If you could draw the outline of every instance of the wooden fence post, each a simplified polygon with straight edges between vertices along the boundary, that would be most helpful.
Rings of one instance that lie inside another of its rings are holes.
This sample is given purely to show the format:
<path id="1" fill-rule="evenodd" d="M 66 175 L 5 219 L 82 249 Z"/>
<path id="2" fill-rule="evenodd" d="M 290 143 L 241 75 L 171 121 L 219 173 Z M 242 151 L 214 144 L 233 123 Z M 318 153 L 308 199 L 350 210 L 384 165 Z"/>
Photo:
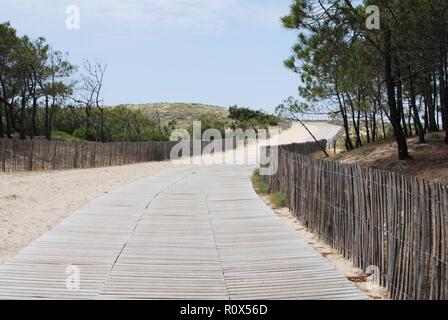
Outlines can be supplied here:
<path id="1" fill-rule="evenodd" d="M 29 144 L 29 148 L 28 171 L 32 171 L 33 169 L 33 163 L 34 145 L 34 139 L 31 139 Z"/>
<path id="2" fill-rule="evenodd" d="M 78 161 L 79 147 L 79 143 L 77 142 L 73 142 L 74 144 L 74 157 L 73 166 L 75 169 L 78 168 Z"/>
<path id="3" fill-rule="evenodd" d="M 1 148 L 1 152 L 2 168 L 2 172 L 6 172 L 6 156 L 5 152 L 6 148 L 6 140 L 2 138 L 3 139 L 0 139 Z"/>
<path id="4" fill-rule="evenodd" d="M 91 146 L 91 167 L 94 168 L 96 163 L 96 146 L 97 144 L 95 143 L 93 143 L 89 146 Z"/>

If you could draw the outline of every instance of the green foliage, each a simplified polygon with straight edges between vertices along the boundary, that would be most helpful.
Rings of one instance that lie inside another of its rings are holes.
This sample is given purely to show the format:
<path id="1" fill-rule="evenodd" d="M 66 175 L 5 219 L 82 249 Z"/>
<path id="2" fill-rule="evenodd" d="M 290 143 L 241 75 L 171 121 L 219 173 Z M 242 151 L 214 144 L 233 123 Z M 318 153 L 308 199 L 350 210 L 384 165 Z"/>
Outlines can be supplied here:
<path id="1" fill-rule="evenodd" d="M 72 91 L 73 84 L 68 79 L 75 69 L 67 60 L 64 54 L 51 48 L 44 38 L 31 39 L 27 35 L 19 37 L 15 29 L 8 23 L 1 23 L 0 28 L 0 95 L 1 107 L 8 111 L 0 113 L 0 136 L 4 135 L 3 128 L 6 128 L 6 136 L 11 136 L 19 133 L 21 138 L 25 139 L 27 135 L 32 137 L 45 134 L 48 138 L 52 130 L 51 126 L 52 114 L 56 105 L 61 103 Z M 43 109 L 47 110 L 43 117 L 38 117 L 38 111 Z M 6 126 L 2 125 L 4 120 Z M 46 118 L 46 122 L 41 120 Z"/>
<path id="2" fill-rule="evenodd" d="M 260 174 L 260 170 L 258 169 L 256 169 L 253 174 L 252 177 L 252 182 L 254 189 L 257 193 L 257 194 L 264 195 L 269 194 L 269 189 L 270 191 L 269 185 L 263 181 L 261 176 Z"/>
<path id="3" fill-rule="evenodd" d="M 201 123 L 201 134 L 203 134 L 206 130 L 210 129 L 214 129 L 218 130 L 221 134 L 222 137 L 225 137 L 225 131 L 228 127 L 229 129 L 230 122 L 226 119 L 224 119 L 217 114 L 215 113 L 204 113 L 200 115 L 199 120 Z M 193 130 L 193 125 L 190 125 L 188 129 L 189 132 L 192 136 Z"/>
<path id="4" fill-rule="evenodd" d="M 392 126 L 391 125 L 387 125 L 389 126 L 386 126 L 386 139 L 389 139 L 394 137 L 394 131 Z"/>
<path id="5" fill-rule="evenodd" d="M 170 136 L 172 131 L 175 131 L 173 130 L 178 129 L 179 126 L 176 120 L 170 120 L 167 125 L 163 127 L 163 132 L 167 135 L 165 136 Z"/>
<path id="6" fill-rule="evenodd" d="M 0 108 L 0 136 L 4 136 L 3 129 L 8 123 L 6 136 L 20 134 L 20 138 L 24 139 L 28 136 L 42 136 L 60 139 L 75 139 L 91 141 L 133 141 L 168 140 L 171 130 L 177 125 L 172 122 L 162 128 L 159 123 L 141 110 L 133 110 L 123 107 L 110 108 L 104 107 L 101 95 L 102 81 L 106 67 L 98 63 L 92 64 L 86 60 L 85 65 L 86 71 L 78 82 L 74 95 L 74 84 L 70 78 L 77 68 L 68 62 L 66 55 L 51 48 L 43 38 L 31 39 L 27 36 L 18 37 L 15 29 L 11 27 L 9 23 L 0 24 L 0 99 L 1 103 Z M 74 101 L 73 105 L 67 105 L 67 101 Z M 3 115 L 6 117 L 4 126 Z M 3 114 L 4 109 L 8 111 Z"/>
<path id="7" fill-rule="evenodd" d="M 87 136 L 87 133 L 85 128 L 79 128 L 74 130 L 71 136 L 81 140 L 86 140 Z M 69 134 L 62 131 L 56 131 L 59 132 L 63 132 L 65 135 L 70 136 Z"/>
<path id="8" fill-rule="evenodd" d="M 262 111 L 256 111 L 246 108 L 242 108 L 237 106 L 229 107 L 229 118 L 237 121 L 241 124 L 248 123 L 253 126 L 273 126 L 277 125 L 280 119 L 276 116 L 267 114 Z"/>
<path id="9" fill-rule="evenodd" d="M 55 131 L 52 131 L 51 136 L 54 139 L 59 139 L 69 141 L 75 141 L 84 140 L 72 135 L 62 131 L 53 130 Z"/>
<path id="10" fill-rule="evenodd" d="M 270 189 L 269 185 L 265 182 L 263 180 L 260 174 L 260 169 L 256 169 L 252 175 L 252 182 L 254 189 L 258 195 L 269 195 L 270 201 L 272 205 L 276 208 L 281 208 L 286 206 L 287 204 L 287 200 L 285 194 L 281 192 L 273 193 L 275 194 L 270 194 Z"/>
<path id="11" fill-rule="evenodd" d="M 125 107 L 122 106 L 118 107 L 104 108 L 104 133 L 106 142 L 127 141 L 139 142 L 140 141 L 168 141 L 171 130 L 175 127 L 175 123 L 171 123 L 170 125 L 165 127 L 159 132 L 157 122 L 146 114 L 141 110 L 131 110 Z M 99 110 L 92 110 L 91 121 L 91 126 L 88 131 L 83 121 L 82 122 L 84 111 L 81 107 L 73 107 L 67 108 L 57 108 L 55 114 L 53 126 L 55 131 L 59 133 L 59 138 L 68 137 L 73 137 L 77 139 L 92 141 L 101 141 L 100 131 L 101 115 Z"/>
<path id="12" fill-rule="evenodd" d="M 271 195 L 271 201 L 272 205 L 276 208 L 282 208 L 286 206 L 287 204 L 287 200 L 285 194 L 281 192 L 278 192 Z"/>
<path id="13" fill-rule="evenodd" d="M 444 80 L 448 77 L 446 62 L 448 55 L 448 2 L 435 0 L 411 0 L 407 1 L 391 0 L 386 2 L 378 0 L 352 1 L 338 0 L 334 1 L 294 0 L 288 15 L 282 18 L 284 27 L 295 30 L 298 38 L 293 46 L 293 55 L 283 63 L 286 67 L 300 76 L 299 93 L 303 101 L 310 105 L 317 104 L 321 112 L 331 113 L 342 120 L 347 133 L 346 148 L 359 147 L 361 143 L 384 137 L 381 130 L 367 130 L 373 120 L 384 119 L 393 123 L 392 132 L 397 141 L 400 158 L 407 158 L 407 148 L 404 132 L 411 131 L 411 127 L 416 126 L 420 137 L 424 136 L 423 117 L 429 122 L 430 131 L 438 130 L 435 123 L 438 116 L 434 110 L 435 101 L 439 100 L 441 105 L 447 108 L 448 98 L 437 94 L 446 84 Z M 365 11 L 369 5 L 376 5 L 380 10 L 380 29 L 367 28 L 366 22 L 370 14 Z M 304 114 L 308 112 L 307 105 L 288 101 L 277 110 L 281 112 Z M 408 124 L 399 116 L 410 114 L 414 114 L 413 123 Z M 355 127 L 356 142 L 352 143 L 349 125 Z M 448 129 L 448 118 L 444 117 L 444 127 Z M 369 137 L 363 137 L 362 132 L 369 133 Z M 372 132 L 379 134 L 372 138 Z M 411 103 L 402 103 L 407 99 Z M 433 112 L 427 111 L 432 108 Z"/>
<path id="14" fill-rule="evenodd" d="M 312 105 L 303 102 L 299 102 L 298 100 L 293 97 L 288 97 L 282 104 L 278 105 L 276 109 L 276 113 L 285 118 L 290 118 L 291 115 L 304 113 L 308 112 L 315 111 L 315 107 Z"/>

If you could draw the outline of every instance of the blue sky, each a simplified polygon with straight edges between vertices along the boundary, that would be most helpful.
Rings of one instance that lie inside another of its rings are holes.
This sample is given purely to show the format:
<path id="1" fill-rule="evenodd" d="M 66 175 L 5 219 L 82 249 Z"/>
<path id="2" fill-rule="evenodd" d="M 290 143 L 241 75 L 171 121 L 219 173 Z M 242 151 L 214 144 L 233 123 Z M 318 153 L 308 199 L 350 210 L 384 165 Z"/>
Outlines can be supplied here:
<path id="1" fill-rule="evenodd" d="M 81 65 L 84 58 L 99 59 L 108 64 L 106 79 L 105 103 L 109 105 L 124 103 L 169 102 L 196 102 L 228 106 L 233 104 L 271 111 L 287 97 L 297 94 L 298 77 L 284 67 L 282 61 L 290 55 L 296 34 L 282 28 L 279 20 L 280 16 L 287 14 L 291 0 L 89 0 L 0 0 L 0 22 L 10 21 L 20 34 L 27 34 L 33 37 L 44 36 L 55 49 L 69 52 L 71 62 Z M 68 5 L 77 5 L 80 9 L 80 30 L 68 30 L 65 26 L 66 15 L 65 10 Z"/>

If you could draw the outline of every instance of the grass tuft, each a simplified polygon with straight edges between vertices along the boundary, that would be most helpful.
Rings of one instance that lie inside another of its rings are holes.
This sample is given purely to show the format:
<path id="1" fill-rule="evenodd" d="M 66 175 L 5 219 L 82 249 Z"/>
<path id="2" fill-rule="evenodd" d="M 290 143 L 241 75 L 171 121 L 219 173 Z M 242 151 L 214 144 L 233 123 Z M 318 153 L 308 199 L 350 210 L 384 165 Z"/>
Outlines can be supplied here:
<path id="1" fill-rule="evenodd" d="M 51 137 L 54 139 L 59 139 L 69 141 L 76 141 L 81 142 L 86 140 L 84 140 L 79 138 L 63 131 L 59 131 L 55 130 L 53 132 L 52 130 Z"/>
<path id="2" fill-rule="evenodd" d="M 353 155 L 357 158 L 365 157 L 371 154 L 375 151 L 375 148 L 373 147 L 364 147 L 362 148 L 361 148 Z"/>
<path id="3" fill-rule="evenodd" d="M 269 187 L 267 183 L 263 181 L 261 176 L 260 174 L 260 170 L 258 169 L 256 169 L 253 174 L 252 177 L 252 183 L 255 190 L 258 194 L 269 194 Z"/>
<path id="4" fill-rule="evenodd" d="M 275 208 L 281 208 L 286 207 L 287 202 L 285 194 L 281 192 L 278 192 L 271 195 L 271 202 Z"/>

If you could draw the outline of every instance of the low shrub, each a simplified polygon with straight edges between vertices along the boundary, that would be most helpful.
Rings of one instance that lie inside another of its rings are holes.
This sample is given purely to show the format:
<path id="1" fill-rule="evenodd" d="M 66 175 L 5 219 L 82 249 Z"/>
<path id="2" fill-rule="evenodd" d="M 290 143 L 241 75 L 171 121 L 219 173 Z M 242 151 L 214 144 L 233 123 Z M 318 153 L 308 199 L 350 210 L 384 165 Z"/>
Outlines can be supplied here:
<path id="1" fill-rule="evenodd" d="M 262 180 L 259 169 L 256 169 L 253 174 L 252 177 L 252 183 L 255 191 L 259 194 L 269 194 L 270 189 L 268 184 Z"/>
<path id="2" fill-rule="evenodd" d="M 282 208 L 286 206 L 287 202 L 287 200 L 285 194 L 281 192 L 277 192 L 277 193 L 272 194 L 271 198 L 271 202 L 275 208 Z"/>

